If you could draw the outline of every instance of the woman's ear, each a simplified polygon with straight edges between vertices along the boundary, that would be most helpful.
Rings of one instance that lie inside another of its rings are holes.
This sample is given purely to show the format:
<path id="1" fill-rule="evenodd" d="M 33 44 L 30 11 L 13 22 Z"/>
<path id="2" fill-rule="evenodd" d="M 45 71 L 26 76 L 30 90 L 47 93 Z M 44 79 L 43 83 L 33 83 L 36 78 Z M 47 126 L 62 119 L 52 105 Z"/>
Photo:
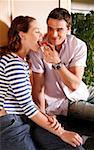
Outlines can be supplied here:
<path id="1" fill-rule="evenodd" d="M 23 39 L 25 38 L 25 33 L 21 31 L 19 33 L 20 38 Z"/>

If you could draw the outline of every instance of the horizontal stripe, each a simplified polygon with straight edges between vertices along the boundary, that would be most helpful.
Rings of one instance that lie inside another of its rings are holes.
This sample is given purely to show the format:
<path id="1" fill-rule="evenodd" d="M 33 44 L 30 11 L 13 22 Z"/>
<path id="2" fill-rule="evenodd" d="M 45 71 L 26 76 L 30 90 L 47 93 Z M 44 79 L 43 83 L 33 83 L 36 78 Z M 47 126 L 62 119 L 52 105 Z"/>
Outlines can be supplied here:
<path id="1" fill-rule="evenodd" d="M 32 102 L 31 89 L 33 88 L 31 88 L 29 72 L 29 68 L 27 64 L 24 60 L 22 62 L 22 59 L 18 57 L 14 54 L 9 54 L 5 56 L 3 56 L 0 60 L 0 70 L 1 68 L 0 75 L 0 108 L 4 108 L 5 109 L 7 113 L 12 114 L 24 114 L 30 117 L 37 113 L 37 110 L 33 101 Z"/>

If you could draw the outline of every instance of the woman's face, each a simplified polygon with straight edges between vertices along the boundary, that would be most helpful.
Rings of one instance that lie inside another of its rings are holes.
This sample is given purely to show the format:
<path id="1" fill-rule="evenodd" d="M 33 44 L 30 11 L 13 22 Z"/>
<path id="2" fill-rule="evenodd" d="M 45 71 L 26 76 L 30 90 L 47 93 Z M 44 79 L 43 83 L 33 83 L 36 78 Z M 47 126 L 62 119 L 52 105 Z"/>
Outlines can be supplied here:
<path id="1" fill-rule="evenodd" d="M 25 48 L 34 50 L 34 51 L 38 50 L 39 46 L 37 42 L 41 40 L 42 38 L 42 34 L 41 34 L 39 26 L 36 20 L 34 20 L 34 21 L 30 23 L 30 27 L 27 33 L 24 33 L 24 42 L 23 43 Z"/>

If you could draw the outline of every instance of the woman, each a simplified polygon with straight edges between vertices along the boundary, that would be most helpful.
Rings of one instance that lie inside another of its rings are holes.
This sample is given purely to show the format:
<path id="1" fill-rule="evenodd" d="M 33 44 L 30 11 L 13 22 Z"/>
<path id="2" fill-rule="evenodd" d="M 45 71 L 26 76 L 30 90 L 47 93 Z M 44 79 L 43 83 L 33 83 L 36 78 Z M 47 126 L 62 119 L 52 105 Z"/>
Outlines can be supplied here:
<path id="1" fill-rule="evenodd" d="M 39 45 L 37 43 L 41 38 L 41 33 L 40 33 L 36 19 L 31 17 L 18 16 L 13 20 L 10 28 L 8 34 L 8 45 L 5 50 L 1 51 L 0 52 L 0 138 L 0 145 L 2 150 L 34 150 L 36 149 L 32 141 L 32 133 L 30 133 L 30 127 L 27 121 L 27 117 L 33 121 L 40 126 L 46 129 L 52 133 L 58 136 L 64 141 L 70 144 L 75 147 L 80 145 L 81 143 L 82 145 L 82 139 L 77 133 L 71 132 L 64 130 L 54 117 L 50 117 L 43 113 L 39 111 L 35 104 L 33 103 L 31 95 L 31 88 L 29 76 L 29 68 L 25 60 L 26 54 L 28 53 L 30 49 L 38 51 L 37 50 L 39 49 Z"/>

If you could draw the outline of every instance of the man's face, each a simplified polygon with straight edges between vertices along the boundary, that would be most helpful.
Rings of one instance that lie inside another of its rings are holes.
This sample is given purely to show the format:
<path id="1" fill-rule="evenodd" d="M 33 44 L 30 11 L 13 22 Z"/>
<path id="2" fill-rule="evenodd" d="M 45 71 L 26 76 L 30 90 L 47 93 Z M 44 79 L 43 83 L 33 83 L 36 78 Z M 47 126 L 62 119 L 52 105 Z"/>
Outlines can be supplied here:
<path id="1" fill-rule="evenodd" d="M 48 21 L 48 31 L 47 36 L 48 34 L 47 38 L 48 36 L 48 41 L 52 44 L 56 46 L 57 46 L 63 43 L 66 38 L 67 33 L 68 35 L 69 30 L 67 26 L 67 23 L 64 19 L 60 20 L 50 18 Z"/>

